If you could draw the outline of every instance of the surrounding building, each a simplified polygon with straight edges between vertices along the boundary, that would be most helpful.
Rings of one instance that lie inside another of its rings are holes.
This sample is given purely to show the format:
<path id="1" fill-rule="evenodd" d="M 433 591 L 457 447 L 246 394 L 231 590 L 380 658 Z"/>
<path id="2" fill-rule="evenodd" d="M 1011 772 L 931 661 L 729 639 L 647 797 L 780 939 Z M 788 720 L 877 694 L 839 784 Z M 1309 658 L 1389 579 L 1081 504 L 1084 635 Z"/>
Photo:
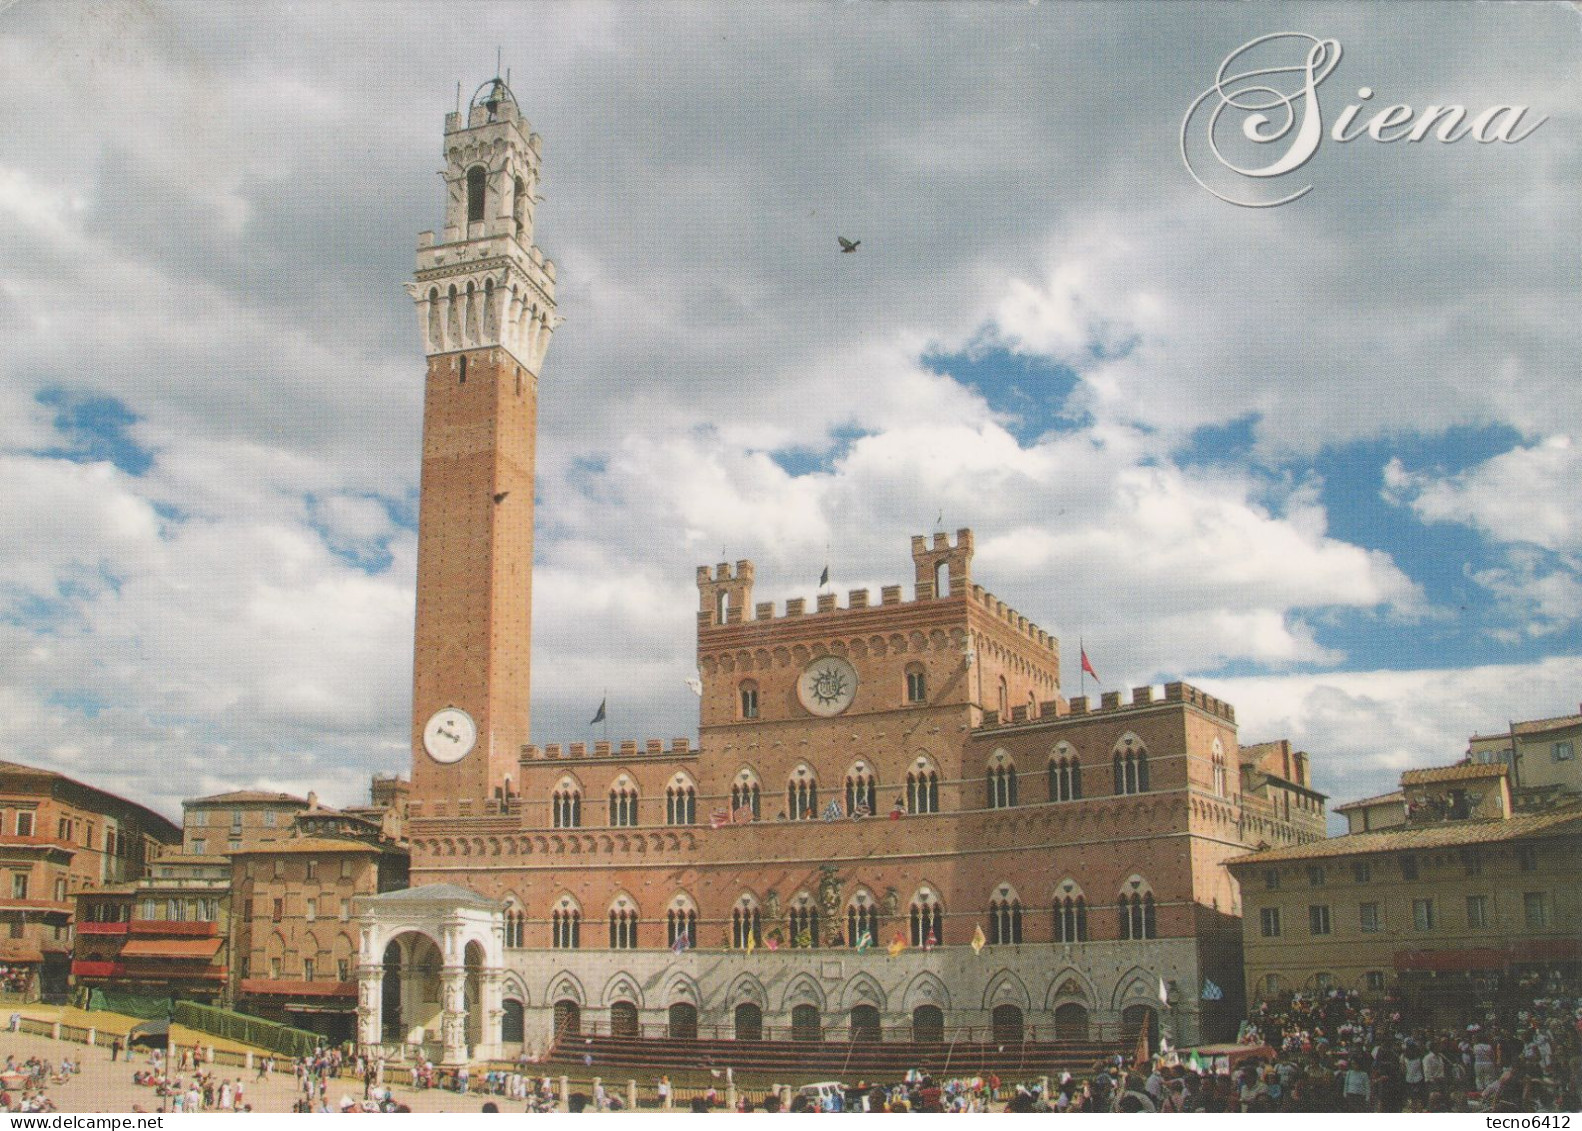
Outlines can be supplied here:
<path id="1" fill-rule="evenodd" d="M 184 801 L 182 853 L 193 856 L 228 855 L 289 836 L 294 815 L 309 806 L 310 800 L 284 793 L 244 790 L 223 793 Z"/>
<path id="2" fill-rule="evenodd" d="M 1582 985 L 1582 892 L 1576 879 L 1582 860 L 1582 805 L 1521 814 L 1513 809 L 1510 768 L 1504 761 L 1476 762 L 1405 772 L 1395 801 L 1374 799 L 1347 808 L 1366 813 L 1373 804 L 1390 820 L 1337 838 L 1243 855 L 1228 864 L 1241 886 L 1243 945 L 1247 992 L 1252 1000 L 1336 988 L 1352 989 L 1377 1002 L 1391 996 L 1435 1015 L 1483 1017 L 1489 1010 L 1543 996 L 1574 995 Z"/>
<path id="3" fill-rule="evenodd" d="M 407 845 L 388 830 L 399 824 L 405 784 L 398 779 L 375 778 L 372 806 L 356 810 L 337 810 L 319 805 L 310 794 L 310 805 L 294 815 L 283 836 L 232 852 L 226 877 L 237 913 L 231 942 L 236 1005 L 247 1012 L 324 1034 L 335 1041 L 354 1039 L 357 1002 L 355 976 L 358 940 L 353 908 L 356 899 L 406 887 L 408 880 Z"/>
<path id="4" fill-rule="evenodd" d="M 1240 748 L 1232 707 L 1182 682 L 1066 699 L 1057 640 L 972 580 L 973 532 L 913 538 L 911 596 L 899 585 L 785 602 L 755 601 L 752 561 L 698 568 L 699 739 L 527 745 L 536 409 L 542 360 L 556 324 L 555 266 L 533 243 L 533 205 L 543 146 L 498 78 L 445 121 L 446 217 L 442 240 L 420 234 L 412 293 L 427 354 L 413 691 L 410 889 L 359 899 L 358 1038 L 398 1056 L 417 1044 L 443 1062 L 537 1048 L 588 1027 L 623 1032 L 936 1040 L 969 1030 L 1005 1042 L 1031 1035 L 1132 1039 L 1141 1026 L 1185 1042 L 1232 1031 L 1240 1003 L 1239 894 L 1222 861 L 1258 846 L 1296 847 L 1324 836 L 1324 799 L 1309 783 L 1306 755 L 1283 742 Z M 286 978 L 296 950 L 287 936 L 261 951 L 262 849 L 238 857 L 253 866 L 250 961 Z"/>
<path id="5" fill-rule="evenodd" d="M 80 890 L 137 879 L 163 848 L 180 842 L 180 829 L 154 811 L 58 773 L 9 762 L 0 762 L 0 873 L 0 962 L 0 988 L 19 994 L 65 995 L 72 956 L 75 898 Z"/>
<path id="6" fill-rule="evenodd" d="M 1582 745 L 1582 713 L 1565 716 L 1512 723 L 1504 733 L 1472 736 L 1469 741 L 1468 760 L 1477 763 L 1499 762 L 1510 768 L 1514 804 L 1518 810 L 1531 811 L 1582 801 L 1582 763 L 1576 753 Z"/>
<path id="7" fill-rule="evenodd" d="M 100 992 L 96 999 L 113 1008 L 121 994 L 152 998 L 176 998 L 212 1004 L 229 1001 L 229 964 L 231 864 L 227 856 L 170 853 L 155 860 L 145 876 L 134 882 L 86 890 L 77 895 L 77 936 L 72 971 L 77 988 Z"/>

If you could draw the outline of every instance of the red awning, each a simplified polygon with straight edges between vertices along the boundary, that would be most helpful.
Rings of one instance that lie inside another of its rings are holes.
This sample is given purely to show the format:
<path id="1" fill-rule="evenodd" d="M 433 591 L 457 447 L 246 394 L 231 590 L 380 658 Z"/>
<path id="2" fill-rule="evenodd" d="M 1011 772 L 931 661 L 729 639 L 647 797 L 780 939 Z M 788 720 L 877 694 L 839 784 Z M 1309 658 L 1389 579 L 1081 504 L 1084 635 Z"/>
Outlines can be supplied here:
<path id="1" fill-rule="evenodd" d="M 1469 948 L 1457 950 L 1408 950 L 1395 952 L 1393 965 L 1397 971 L 1414 970 L 1445 972 L 1456 972 L 1505 969 L 1510 955 L 1504 950 L 1492 948 Z"/>
<path id="2" fill-rule="evenodd" d="M 1563 962 L 1582 961 L 1582 940 L 1575 938 L 1536 938 L 1516 941 L 1511 948 L 1511 961 L 1520 963 Z"/>
<path id="3" fill-rule="evenodd" d="M 146 958 L 179 959 L 212 958 L 223 945 L 223 940 L 216 938 L 206 939 L 131 939 L 122 948 L 120 958 Z"/>

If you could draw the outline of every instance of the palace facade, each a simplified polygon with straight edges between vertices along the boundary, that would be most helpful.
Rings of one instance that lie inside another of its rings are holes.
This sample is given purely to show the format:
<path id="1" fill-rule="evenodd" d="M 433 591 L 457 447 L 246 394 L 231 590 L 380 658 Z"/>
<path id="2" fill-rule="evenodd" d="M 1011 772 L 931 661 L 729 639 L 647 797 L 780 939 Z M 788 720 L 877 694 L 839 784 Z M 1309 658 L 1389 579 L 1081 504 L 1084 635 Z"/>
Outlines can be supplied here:
<path id="1" fill-rule="evenodd" d="M 1311 788 L 1306 755 L 1284 743 L 1240 746 L 1233 707 L 1183 683 L 1067 698 L 1057 639 L 974 581 L 972 531 L 912 538 L 910 585 L 758 602 L 751 560 L 698 568 L 697 667 L 701 684 L 699 739 L 529 745 L 530 634 L 536 409 L 543 359 L 556 324 L 555 266 L 534 244 L 534 203 L 542 150 L 505 83 L 493 79 L 444 124 L 446 215 L 442 237 L 420 234 L 412 293 L 427 357 L 412 718 L 411 888 L 358 899 L 358 1039 L 395 1057 L 420 1049 L 442 1062 L 536 1050 L 577 1032 L 936 1041 L 973 1028 L 1004 1042 L 1034 1035 L 1134 1040 L 1139 1026 L 1186 1043 L 1232 1031 L 1242 1004 L 1240 898 L 1223 861 L 1259 847 L 1297 846 L 1324 836 L 1324 797 Z"/>

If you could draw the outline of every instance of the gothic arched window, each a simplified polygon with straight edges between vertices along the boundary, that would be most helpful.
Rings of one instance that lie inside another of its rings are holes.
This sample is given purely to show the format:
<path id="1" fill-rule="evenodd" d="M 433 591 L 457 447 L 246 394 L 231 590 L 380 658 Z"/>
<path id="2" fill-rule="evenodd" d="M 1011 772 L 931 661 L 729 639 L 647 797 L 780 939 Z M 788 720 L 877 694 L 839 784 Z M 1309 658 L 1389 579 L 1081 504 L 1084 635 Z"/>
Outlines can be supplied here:
<path id="1" fill-rule="evenodd" d="M 485 196 L 486 170 L 481 166 L 473 166 L 467 170 L 466 179 L 467 205 L 467 220 L 469 224 L 483 222 L 485 213 Z"/>

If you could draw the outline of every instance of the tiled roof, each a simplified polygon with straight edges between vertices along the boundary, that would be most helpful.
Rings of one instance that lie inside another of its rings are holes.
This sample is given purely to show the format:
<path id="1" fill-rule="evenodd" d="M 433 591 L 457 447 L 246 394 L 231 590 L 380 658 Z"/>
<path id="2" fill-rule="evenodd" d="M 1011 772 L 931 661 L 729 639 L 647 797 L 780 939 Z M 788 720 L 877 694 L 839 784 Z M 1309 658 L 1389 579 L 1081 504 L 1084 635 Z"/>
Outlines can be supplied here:
<path id="1" fill-rule="evenodd" d="M 1503 763 L 1462 763 L 1457 765 L 1405 771 L 1400 778 L 1402 786 L 1418 785 L 1505 776 L 1509 771 Z"/>
<path id="2" fill-rule="evenodd" d="M 1512 724 L 1512 729 L 1516 735 L 1530 735 L 1553 730 L 1565 729 L 1582 725 L 1582 714 L 1576 714 L 1551 718 L 1523 721 Z M 1486 734 L 1475 734 L 1470 737 L 1470 742 L 1486 741 L 1511 737 L 1511 731 Z"/>
<path id="3" fill-rule="evenodd" d="M 1546 719 L 1525 721 L 1515 723 L 1513 728 L 1516 734 L 1521 735 L 1540 733 L 1551 730 L 1565 729 L 1582 725 L 1582 714 L 1577 714 Z"/>
<path id="4" fill-rule="evenodd" d="M 1232 865 L 1250 865 L 1369 854 L 1390 851 L 1412 851 L 1514 840 L 1530 836 L 1551 835 L 1566 831 L 1570 825 L 1582 832 L 1582 806 L 1538 814 L 1524 814 L 1501 820 L 1461 821 L 1412 826 L 1399 826 L 1388 829 L 1352 834 L 1240 856 L 1227 861 Z"/>
<path id="5" fill-rule="evenodd" d="M 460 902 L 475 906 L 484 905 L 492 907 L 499 905 L 497 901 L 455 884 L 439 883 L 388 892 L 367 898 L 369 902 L 390 903 L 408 903 L 431 902 L 451 903 Z"/>
<path id="6" fill-rule="evenodd" d="M 1404 792 L 1398 789 L 1392 792 L 1346 803 L 1335 807 L 1335 812 L 1342 812 L 1390 802 L 1404 802 Z"/>
<path id="7" fill-rule="evenodd" d="M 298 837 L 265 842 L 253 847 L 239 849 L 231 855 L 290 853 L 356 852 L 375 853 L 382 851 L 378 847 L 358 840 L 317 837 Z"/>
<path id="8" fill-rule="evenodd" d="M 271 803 L 284 803 L 306 807 L 308 803 L 306 799 L 285 793 L 275 793 L 253 790 L 237 790 L 184 801 L 184 805 Z"/>

